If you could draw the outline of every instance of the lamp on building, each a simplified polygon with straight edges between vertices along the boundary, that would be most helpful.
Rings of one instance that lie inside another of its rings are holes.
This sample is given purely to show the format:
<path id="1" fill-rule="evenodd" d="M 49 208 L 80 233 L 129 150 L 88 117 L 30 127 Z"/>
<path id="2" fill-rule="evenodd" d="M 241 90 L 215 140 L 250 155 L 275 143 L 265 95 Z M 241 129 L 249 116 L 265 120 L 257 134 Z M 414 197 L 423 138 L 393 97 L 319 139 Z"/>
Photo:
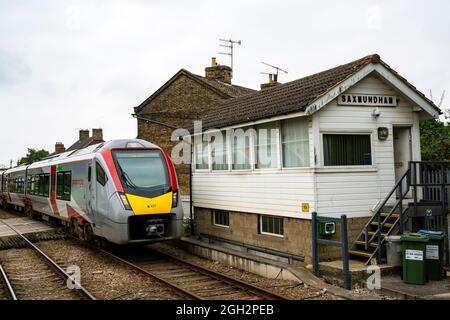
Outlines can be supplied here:
<path id="1" fill-rule="evenodd" d="M 377 119 L 380 115 L 381 114 L 379 109 L 377 108 L 375 109 L 373 109 L 372 112 L 372 117 L 375 119 Z"/>

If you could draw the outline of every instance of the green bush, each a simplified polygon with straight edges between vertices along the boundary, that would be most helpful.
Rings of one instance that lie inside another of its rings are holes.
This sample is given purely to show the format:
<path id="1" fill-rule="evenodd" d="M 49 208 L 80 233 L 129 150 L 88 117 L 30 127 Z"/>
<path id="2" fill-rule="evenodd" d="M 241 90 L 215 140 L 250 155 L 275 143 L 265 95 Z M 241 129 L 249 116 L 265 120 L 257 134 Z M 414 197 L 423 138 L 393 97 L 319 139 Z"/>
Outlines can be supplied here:
<path id="1" fill-rule="evenodd" d="M 442 122 L 432 119 L 430 120 L 424 120 L 420 121 L 420 132 L 421 152 L 422 160 L 427 161 L 435 161 L 450 160 L 450 126 L 445 126 Z"/>

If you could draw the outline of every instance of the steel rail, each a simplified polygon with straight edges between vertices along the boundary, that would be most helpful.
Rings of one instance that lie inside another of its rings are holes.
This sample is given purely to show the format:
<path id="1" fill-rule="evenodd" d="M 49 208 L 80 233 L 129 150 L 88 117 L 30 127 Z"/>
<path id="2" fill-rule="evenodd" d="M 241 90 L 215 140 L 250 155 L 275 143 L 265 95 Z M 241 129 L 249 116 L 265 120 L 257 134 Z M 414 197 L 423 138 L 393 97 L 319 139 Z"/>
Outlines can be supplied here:
<path id="1" fill-rule="evenodd" d="M 18 300 L 16 296 L 12 286 L 1 264 L 0 266 L 0 274 L 3 282 L 6 288 L 7 293 L 11 301 L 12 300 Z"/>
<path id="2" fill-rule="evenodd" d="M 246 291 L 254 295 L 260 296 L 268 300 L 289 300 L 288 298 L 279 294 L 257 286 L 217 272 L 206 268 L 195 263 L 186 261 L 180 258 L 164 252 L 156 251 L 160 254 L 167 257 L 169 260 L 173 260 L 176 263 L 184 265 L 189 268 L 197 271 L 203 274 L 224 282 L 232 286 L 237 287 L 242 290 Z"/>
<path id="3" fill-rule="evenodd" d="M 155 274 L 136 265 L 131 262 L 124 259 L 116 255 L 101 248 L 97 247 L 94 247 L 98 250 L 106 255 L 111 257 L 121 262 L 146 275 L 150 276 L 158 281 L 163 283 L 178 292 L 185 296 L 186 296 L 195 300 L 206 300 L 202 297 L 197 295 L 196 294 L 182 288 L 176 284 L 172 282 L 162 278 Z"/>
<path id="4" fill-rule="evenodd" d="M 66 280 L 71 280 L 74 284 L 78 290 L 82 292 L 84 296 L 91 300 L 96 300 L 96 298 L 79 283 L 74 279 L 55 262 L 39 248 L 35 245 L 26 237 L 22 233 L 5 221 L 0 221 L 12 230 L 24 240 L 30 248 L 31 248 L 40 255 L 49 266 L 53 268 Z"/>

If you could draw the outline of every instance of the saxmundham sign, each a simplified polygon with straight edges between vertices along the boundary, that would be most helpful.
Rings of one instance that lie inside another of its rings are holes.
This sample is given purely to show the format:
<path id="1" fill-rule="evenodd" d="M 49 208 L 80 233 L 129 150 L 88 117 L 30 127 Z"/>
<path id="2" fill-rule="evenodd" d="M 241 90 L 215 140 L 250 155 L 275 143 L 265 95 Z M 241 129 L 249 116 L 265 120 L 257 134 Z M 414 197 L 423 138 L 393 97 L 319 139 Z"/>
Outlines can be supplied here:
<path id="1" fill-rule="evenodd" d="M 397 97 L 389 95 L 379 95 L 357 94 L 342 94 L 338 96 L 338 105 L 355 106 L 384 106 L 393 107 L 397 106 Z"/>

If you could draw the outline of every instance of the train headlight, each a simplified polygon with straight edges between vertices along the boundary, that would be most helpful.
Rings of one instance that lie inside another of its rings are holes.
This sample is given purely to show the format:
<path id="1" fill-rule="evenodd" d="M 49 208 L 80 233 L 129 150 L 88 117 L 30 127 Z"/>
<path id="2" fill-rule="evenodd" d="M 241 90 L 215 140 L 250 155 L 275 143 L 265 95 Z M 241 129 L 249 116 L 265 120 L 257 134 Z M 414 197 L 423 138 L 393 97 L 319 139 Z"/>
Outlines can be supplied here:
<path id="1" fill-rule="evenodd" d="M 132 210 L 127 198 L 125 194 L 121 193 L 118 193 L 119 197 L 120 198 L 125 209 L 126 210 Z"/>
<path id="2" fill-rule="evenodd" d="M 178 191 L 174 191 L 172 195 L 172 207 L 177 207 L 178 205 Z"/>

